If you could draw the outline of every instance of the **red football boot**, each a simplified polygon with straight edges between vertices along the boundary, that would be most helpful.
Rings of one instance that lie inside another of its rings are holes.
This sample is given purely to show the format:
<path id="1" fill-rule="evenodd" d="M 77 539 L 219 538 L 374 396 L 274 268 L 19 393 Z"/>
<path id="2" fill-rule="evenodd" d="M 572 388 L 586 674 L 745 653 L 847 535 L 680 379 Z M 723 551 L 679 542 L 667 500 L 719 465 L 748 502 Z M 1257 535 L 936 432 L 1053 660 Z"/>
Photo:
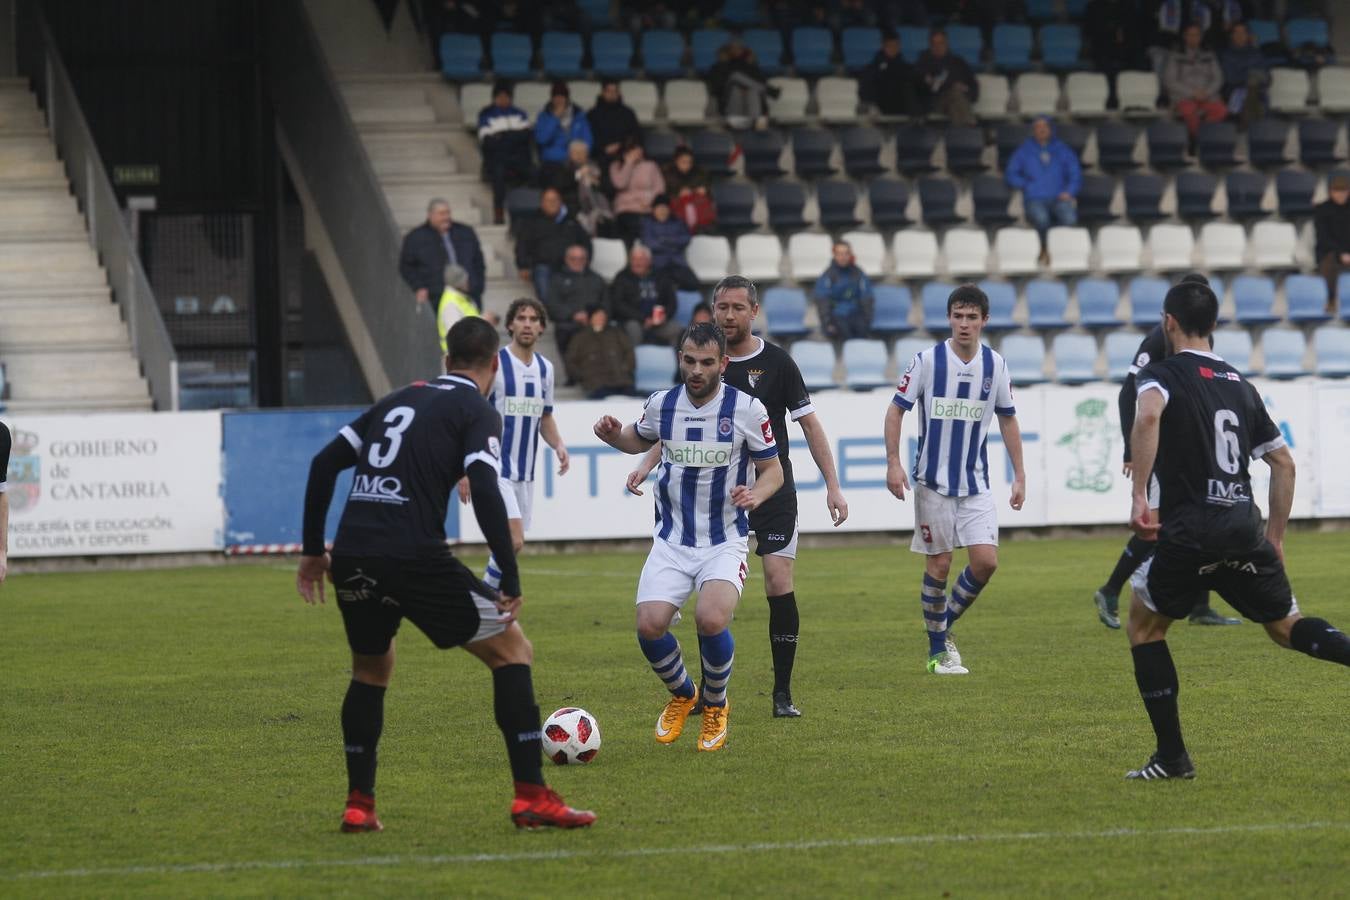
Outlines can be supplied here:
<path id="1" fill-rule="evenodd" d="M 543 827 L 574 828 L 590 826 L 597 818 L 593 812 L 573 809 L 567 806 L 559 795 L 545 786 L 516 781 L 516 794 L 511 810 L 511 818 L 517 828 L 534 830 Z"/>
<path id="2" fill-rule="evenodd" d="M 349 795 L 344 813 L 342 817 L 341 831 L 347 833 L 383 831 L 383 827 L 376 814 L 374 797 L 357 790 L 352 790 Z"/>

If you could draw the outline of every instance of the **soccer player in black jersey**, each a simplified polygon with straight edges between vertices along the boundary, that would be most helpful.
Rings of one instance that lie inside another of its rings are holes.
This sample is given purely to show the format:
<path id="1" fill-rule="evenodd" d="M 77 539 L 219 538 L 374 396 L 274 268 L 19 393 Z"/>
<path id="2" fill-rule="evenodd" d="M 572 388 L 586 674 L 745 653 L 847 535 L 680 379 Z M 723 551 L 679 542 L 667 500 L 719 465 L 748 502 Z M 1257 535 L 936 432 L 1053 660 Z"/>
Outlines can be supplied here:
<path id="1" fill-rule="evenodd" d="M 6 425 L 0 422 L 0 584 L 5 580 L 8 568 L 7 557 L 7 551 L 8 513 L 9 509 L 7 489 L 7 475 L 12 443 L 11 433 Z"/>
<path id="2" fill-rule="evenodd" d="M 1285 573 L 1282 546 L 1294 492 L 1295 465 L 1279 429 L 1269 417 L 1259 393 L 1234 368 L 1210 351 L 1209 338 L 1217 319 L 1218 301 L 1209 286 L 1186 281 L 1171 288 L 1164 301 L 1163 327 L 1168 355 L 1151 363 L 1138 374 L 1138 408 L 1130 440 L 1136 473 L 1153 472 L 1160 484 L 1160 526 L 1150 515 L 1146 477 L 1133 480 L 1131 526 L 1142 538 L 1156 537 L 1157 547 L 1145 578 L 1136 577 L 1128 624 L 1136 680 L 1157 739 L 1156 751 L 1145 765 L 1126 776 L 1135 779 L 1193 778 L 1195 771 L 1183 743 L 1178 712 L 1178 678 L 1165 638 L 1171 621 L 1185 617 L 1207 590 L 1214 590 L 1246 617 L 1263 625 L 1276 644 L 1350 667 L 1350 639 L 1322 619 L 1302 616 Z M 1251 497 L 1248 460 L 1260 458 L 1270 466 L 1269 517 L 1263 532 L 1260 513 Z"/>
<path id="3" fill-rule="evenodd" d="M 1133 423 L 1137 393 L 1136 374 L 1151 362 L 1166 357 L 1166 349 L 1161 325 L 1150 330 L 1141 343 L 1119 392 L 1118 405 L 1124 447 L 1123 474 L 1132 478 L 1135 473 L 1131 459 L 1130 436 Z M 1094 593 L 1094 600 L 1100 621 L 1110 629 L 1120 628 L 1118 613 L 1118 594 L 1134 571 L 1151 557 L 1155 544 L 1136 536 L 1131 537 L 1106 583 Z M 1191 624 L 1212 625 L 1237 625 L 1242 619 L 1223 616 L 1211 607 L 1207 594 L 1189 615 Z M 1181 281 L 1209 285 L 1208 279 L 1196 272 L 1183 277 Z"/>
<path id="4" fill-rule="evenodd" d="M 353 671 L 341 715 L 350 789 L 341 829 L 347 832 L 383 830 L 375 811 L 376 748 L 382 730 L 384 697 L 394 666 L 394 638 L 403 617 L 412 622 L 440 649 L 462 646 L 493 670 L 495 718 L 504 735 L 516 790 L 510 816 L 518 828 L 589 826 L 596 816 L 569 808 L 542 780 L 540 719 L 531 681 L 532 646 L 515 620 L 523 601 L 504 503 L 498 488 L 501 418 L 486 399 L 499 364 L 497 331 L 482 318 L 465 318 L 447 331 L 446 375 L 431 382 L 418 382 L 389 394 L 346 427 L 312 461 L 305 499 L 302 555 L 296 589 L 308 603 L 324 602 L 324 574 L 333 582 L 352 655 Z M 476 518 L 502 572 L 499 594 L 484 584 L 448 551 L 444 527 L 450 493 L 463 475 L 469 480 Z M 324 547 L 324 524 L 339 471 L 354 466 L 356 470 L 330 558 Z"/>
<path id="5" fill-rule="evenodd" d="M 731 275 L 722 279 L 713 289 L 713 317 L 726 336 L 729 361 L 723 376 L 725 382 L 761 400 L 769 414 L 784 478 L 783 487 L 750 514 L 750 525 L 756 536 L 756 553 L 762 559 L 769 612 L 769 632 L 774 670 L 773 713 L 776 718 L 801 716 L 791 697 L 791 679 L 799 635 L 799 617 L 793 576 L 798 539 L 798 511 L 788 447 L 787 418 L 800 424 L 809 450 L 825 482 L 827 507 L 836 528 L 846 520 L 849 508 L 841 491 L 830 446 L 798 368 L 788 352 L 753 335 L 750 329 L 759 309 L 756 285 L 745 276 Z M 661 456 L 658 445 L 645 457 L 640 467 L 628 476 L 628 489 L 636 493 Z"/>

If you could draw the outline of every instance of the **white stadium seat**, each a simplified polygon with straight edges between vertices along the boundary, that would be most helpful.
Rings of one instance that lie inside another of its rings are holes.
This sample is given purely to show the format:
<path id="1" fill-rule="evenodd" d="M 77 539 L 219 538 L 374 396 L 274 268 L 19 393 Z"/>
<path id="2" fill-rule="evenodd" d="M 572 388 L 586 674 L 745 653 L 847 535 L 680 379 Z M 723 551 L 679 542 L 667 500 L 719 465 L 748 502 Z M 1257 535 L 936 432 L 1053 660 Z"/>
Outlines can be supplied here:
<path id="1" fill-rule="evenodd" d="M 952 228 L 945 233 L 942 244 L 947 273 L 956 276 L 983 274 L 988 271 L 989 241 L 983 229 L 961 228 Z"/>
<path id="2" fill-rule="evenodd" d="M 979 119 L 1002 119 L 1008 117 L 1010 90 L 1007 78 L 1002 75 L 981 73 L 976 75 L 980 94 L 973 107 L 973 111 Z"/>
<path id="3" fill-rule="evenodd" d="M 1011 226 L 999 229 L 995 236 L 995 254 L 997 259 L 996 270 L 1004 275 L 1022 275 L 1036 273 L 1039 269 L 1039 258 L 1041 251 L 1041 244 L 1039 236 L 1035 229 Z"/>
<path id="4" fill-rule="evenodd" d="M 857 113 L 859 102 L 858 83 L 854 78 L 834 77 L 823 77 L 816 84 L 816 97 L 818 113 L 823 121 L 831 123 L 853 123 L 857 118 Z"/>
<path id="5" fill-rule="evenodd" d="M 779 90 L 779 97 L 769 99 L 769 117 L 773 122 L 783 124 L 797 124 L 807 120 L 806 110 L 810 99 L 809 89 L 805 80 L 800 78 L 775 77 L 769 79 L 769 84 Z"/>
<path id="6" fill-rule="evenodd" d="M 1091 239 L 1088 228 L 1057 226 L 1049 229 L 1047 236 L 1047 249 L 1050 259 L 1050 271 L 1057 274 L 1085 272 L 1090 269 Z"/>
<path id="7" fill-rule="evenodd" d="M 735 250 L 737 273 L 757 281 L 762 280 L 777 281 L 781 276 L 782 245 L 776 234 L 742 234 L 736 241 Z"/>
<path id="8" fill-rule="evenodd" d="M 686 249 L 686 262 L 701 282 L 709 283 L 716 282 L 729 273 L 729 267 L 731 256 L 731 246 L 726 237 L 705 235 L 694 235 Z"/>
<path id="9" fill-rule="evenodd" d="M 1060 91 L 1057 76 L 1043 73 L 1024 73 L 1018 76 L 1014 88 L 1018 110 L 1023 116 L 1040 115 L 1051 115 L 1055 113 L 1058 105 Z"/>
<path id="10" fill-rule="evenodd" d="M 895 263 L 896 274 L 903 278 L 930 277 L 936 274 L 936 260 L 938 256 L 938 248 L 936 236 L 933 232 L 915 229 L 897 231 L 893 238 L 892 246 Z"/>
<path id="11" fill-rule="evenodd" d="M 623 241 L 618 239 L 595 238 L 592 242 L 592 254 L 591 267 L 594 271 L 608 282 L 627 265 L 627 252 Z"/>
<path id="12" fill-rule="evenodd" d="M 1157 101 L 1160 91 L 1160 87 L 1157 75 L 1151 71 L 1123 71 L 1118 73 L 1116 83 L 1119 108 L 1125 116 L 1137 115 L 1152 116 L 1157 115 Z"/>
<path id="13" fill-rule="evenodd" d="M 851 246 L 857 264 L 869 278 L 880 278 L 886 274 L 885 263 L 885 246 L 883 237 L 877 232 L 849 231 L 840 238 Z"/>
<path id="14" fill-rule="evenodd" d="M 1110 273 L 1138 271 L 1141 267 L 1142 237 L 1137 227 L 1129 225 L 1106 225 L 1099 230 L 1097 240 L 1099 267 L 1102 271 Z"/>
<path id="15" fill-rule="evenodd" d="M 1202 226 L 1200 233 L 1200 266 L 1204 270 L 1242 269 L 1245 265 L 1246 243 L 1246 233 L 1242 226 L 1236 223 L 1208 222 Z"/>
<path id="16" fill-rule="evenodd" d="M 481 82 L 470 82 L 460 85 L 459 102 L 461 113 L 461 121 L 465 127 L 476 130 L 480 111 L 491 102 L 491 85 Z M 535 111 L 525 110 L 526 114 L 533 120 Z"/>
<path id="17" fill-rule="evenodd" d="M 831 265 L 833 242 L 828 234 L 808 232 L 800 232 L 791 235 L 788 240 L 787 251 L 787 261 L 792 277 L 798 280 L 815 280 Z"/>
<path id="18" fill-rule="evenodd" d="M 1293 113 L 1306 112 L 1310 87 L 1310 81 L 1307 73 L 1300 69 L 1278 67 L 1270 70 L 1271 80 L 1268 92 L 1270 108 L 1274 111 Z"/>
<path id="19" fill-rule="evenodd" d="M 1297 263 L 1295 257 L 1298 238 L 1294 225 L 1287 222 L 1261 221 L 1253 226 L 1249 243 L 1252 250 L 1252 263 L 1257 269 L 1280 268 L 1297 268 Z"/>
<path id="20" fill-rule="evenodd" d="M 1171 271 L 1183 269 L 1189 269 L 1193 267 L 1194 236 L 1189 226 L 1163 223 L 1153 226 L 1149 233 L 1148 241 L 1153 269 L 1157 271 Z"/>
<path id="21" fill-rule="evenodd" d="M 1350 113 L 1350 68 L 1342 66 L 1326 66 L 1318 71 L 1317 78 L 1319 105 L 1324 111 L 1334 113 Z"/>
<path id="22" fill-rule="evenodd" d="M 650 125 L 656 121 L 659 102 L 659 97 L 655 83 L 650 81 L 628 80 L 623 80 L 620 84 L 621 95 L 624 103 L 633 109 L 639 122 L 643 125 Z"/>
<path id="23" fill-rule="evenodd" d="M 1106 116 L 1106 106 L 1109 94 L 1109 83 L 1105 75 L 1097 72 L 1074 72 L 1067 76 L 1064 89 L 1068 112 L 1075 116 Z"/>
<path id="24" fill-rule="evenodd" d="M 672 79 L 665 84 L 664 101 L 667 119 L 675 125 L 700 125 L 708 122 L 708 95 L 704 82 L 684 79 Z"/>

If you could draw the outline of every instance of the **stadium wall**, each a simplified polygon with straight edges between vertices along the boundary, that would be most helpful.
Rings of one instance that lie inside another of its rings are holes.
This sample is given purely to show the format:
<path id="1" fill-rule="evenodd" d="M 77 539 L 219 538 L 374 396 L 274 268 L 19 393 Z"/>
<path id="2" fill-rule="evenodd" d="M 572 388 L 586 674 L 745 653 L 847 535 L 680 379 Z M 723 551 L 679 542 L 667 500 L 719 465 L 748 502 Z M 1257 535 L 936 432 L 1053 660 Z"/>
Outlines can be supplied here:
<path id="1" fill-rule="evenodd" d="M 13 558 L 223 551 L 236 554 L 298 551 L 303 491 L 310 459 L 359 409 L 35 417 L 9 423 L 16 437 L 8 478 L 11 500 L 10 550 Z M 1120 472 L 1122 444 L 1116 410 L 1117 385 L 1102 384 L 1079 387 L 1040 386 L 1018 390 L 1015 398 L 1024 441 L 1029 496 L 1022 512 L 1001 505 L 1000 522 L 1007 529 L 1124 523 L 1129 505 L 1129 484 Z M 543 447 L 530 539 L 537 541 L 640 539 L 650 533 L 653 512 L 650 488 L 642 498 L 627 495 L 623 482 L 637 460 L 606 447 L 593 436 L 590 426 L 604 412 L 632 421 L 641 411 L 640 399 L 567 403 L 559 408 L 559 427 L 571 454 L 571 472 L 559 477 L 553 452 Z M 1350 479 L 1344 476 L 1339 455 L 1350 442 L 1350 382 L 1309 380 L 1286 382 L 1255 380 L 1297 460 L 1299 475 L 1292 516 L 1299 519 L 1350 517 Z M 817 411 L 829 435 L 851 514 L 845 532 L 912 531 L 912 504 L 898 502 L 886 491 L 882 418 L 893 391 L 886 389 L 865 393 L 832 392 L 816 395 Z M 834 532 L 825 509 L 822 481 L 796 428 L 790 429 L 803 533 Z M 1006 498 L 1012 472 L 997 428 L 989 445 L 990 476 L 996 496 Z M 455 501 L 449 510 L 446 534 L 459 543 L 482 543 L 473 514 Z M 1254 465 L 1253 492 L 1260 504 L 1266 501 L 1267 468 Z M 902 437 L 912 461 L 918 417 L 909 415 Z M 335 502 L 327 520 L 330 539 L 335 530 L 341 502 Z M 350 473 L 338 482 L 336 497 L 346 496 Z"/>

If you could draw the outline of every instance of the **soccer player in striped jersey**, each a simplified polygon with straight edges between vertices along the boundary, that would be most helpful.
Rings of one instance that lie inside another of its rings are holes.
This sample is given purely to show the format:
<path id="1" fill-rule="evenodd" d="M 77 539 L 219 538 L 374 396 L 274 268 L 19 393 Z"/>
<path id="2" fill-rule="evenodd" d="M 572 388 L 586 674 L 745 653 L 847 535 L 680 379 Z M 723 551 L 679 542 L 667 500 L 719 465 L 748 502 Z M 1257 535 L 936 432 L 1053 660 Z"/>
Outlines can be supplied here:
<path id="1" fill-rule="evenodd" d="M 595 435 L 612 447 L 630 454 L 644 453 L 660 440 L 664 456 L 655 492 L 657 515 L 652 549 L 643 569 L 636 594 L 638 644 L 671 695 L 655 726 L 656 741 L 669 744 L 677 739 L 701 693 L 685 668 L 680 644 L 670 630 L 692 590 L 699 591 L 695 615 L 703 674 L 703 718 L 697 751 L 718 751 L 726 744 L 729 706 L 727 692 L 734 656 L 734 643 L 729 627 L 747 575 L 749 514 L 783 485 L 783 474 L 769 416 L 762 402 L 722 381 L 728 361 L 725 333 L 714 323 L 701 323 L 688 327 L 679 346 L 679 368 L 684 384 L 651 395 L 638 422 L 626 425 L 611 416 L 604 416 L 594 426 Z"/>
<path id="2" fill-rule="evenodd" d="M 990 421 L 994 414 L 1015 473 L 1009 505 L 1020 511 L 1026 494 L 1020 431 L 1015 415 L 1009 372 L 1003 357 L 981 342 L 981 334 L 990 314 L 987 296 L 973 284 L 963 284 L 950 293 L 947 308 L 952 337 L 916 355 L 906 368 L 885 418 L 888 490 L 902 502 L 910 486 L 899 452 L 902 418 L 917 406 L 920 420 L 919 445 L 914 469 L 915 529 L 911 550 L 927 555 L 920 599 L 929 640 L 928 671 L 935 674 L 967 674 L 949 628 L 972 605 L 997 568 L 998 527 L 995 504 L 990 489 L 986 443 Z M 954 548 L 968 547 L 969 559 L 949 597 L 945 591 Z"/>

